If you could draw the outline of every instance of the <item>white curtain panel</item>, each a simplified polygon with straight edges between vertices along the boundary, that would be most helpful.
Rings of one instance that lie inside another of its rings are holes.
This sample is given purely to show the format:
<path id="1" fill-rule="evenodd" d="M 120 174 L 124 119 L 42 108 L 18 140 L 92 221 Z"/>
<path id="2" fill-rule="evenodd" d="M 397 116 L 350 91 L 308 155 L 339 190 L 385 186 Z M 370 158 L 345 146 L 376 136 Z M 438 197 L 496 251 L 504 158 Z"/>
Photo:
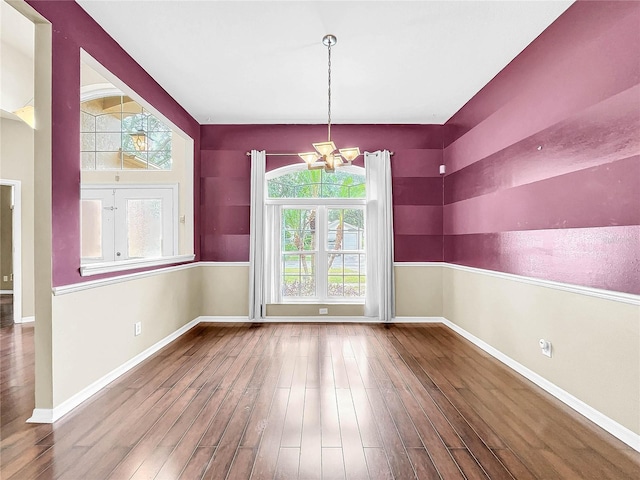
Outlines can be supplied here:
<path id="1" fill-rule="evenodd" d="M 280 226 L 281 222 L 280 215 L 280 209 L 278 205 L 265 205 L 265 224 L 264 251 L 270 254 L 265 253 L 264 262 L 264 277 L 265 281 L 264 288 L 264 304 L 277 303 L 279 300 L 279 293 L 280 264 L 281 258 L 279 254 L 281 250 Z"/>
<path id="2" fill-rule="evenodd" d="M 377 318 L 384 323 L 392 320 L 395 314 L 395 298 L 393 262 L 392 180 L 391 176 L 390 153 L 385 150 L 365 154 L 366 190 L 366 275 L 365 316 Z"/>
<path id="3" fill-rule="evenodd" d="M 264 316 L 263 308 L 264 290 L 263 282 L 264 276 L 264 239 L 265 233 L 264 210 L 264 202 L 266 159 L 266 151 L 251 150 L 251 196 L 250 219 L 250 275 L 249 298 L 249 320 L 261 320 Z"/>

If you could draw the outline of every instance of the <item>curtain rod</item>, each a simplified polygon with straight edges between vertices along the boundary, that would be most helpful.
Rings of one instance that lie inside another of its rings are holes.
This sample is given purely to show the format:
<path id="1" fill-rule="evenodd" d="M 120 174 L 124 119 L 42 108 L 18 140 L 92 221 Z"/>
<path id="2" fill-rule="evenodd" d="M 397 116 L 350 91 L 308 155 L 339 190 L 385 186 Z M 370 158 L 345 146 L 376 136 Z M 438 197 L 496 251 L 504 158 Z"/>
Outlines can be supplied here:
<path id="1" fill-rule="evenodd" d="M 266 156 L 298 156 L 298 154 L 296 153 L 265 153 Z M 395 152 L 391 151 L 390 151 L 390 156 L 393 156 Z M 251 154 L 251 152 L 246 152 L 246 156 L 250 156 Z"/>

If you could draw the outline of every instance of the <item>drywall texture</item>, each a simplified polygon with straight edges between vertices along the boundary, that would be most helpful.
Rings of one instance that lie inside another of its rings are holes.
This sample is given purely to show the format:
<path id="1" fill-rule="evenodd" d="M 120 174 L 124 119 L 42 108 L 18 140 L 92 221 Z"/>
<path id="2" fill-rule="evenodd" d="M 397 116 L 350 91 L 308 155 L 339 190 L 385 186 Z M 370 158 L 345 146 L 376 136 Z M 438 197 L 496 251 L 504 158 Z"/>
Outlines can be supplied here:
<path id="1" fill-rule="evenodd" d="M 444 181 L 444 262 L 635 294 L 640 293 L 640 86 L 640 2 L 577 2 L 446 123 L 453 135 L 443 153 L 448 172 Z M 449 268 L 444 271 L 443 296 L 445 317 L 637 434 L 640 430 L 640 366 L 639 307 Z M 541 337 L 554 342 L 554 357 L 549 359 L 541 355 L 537 342 Z"/>
<path id="2" fill-rule="evenodd" d="M 444 316 L 467 331 L 635 433 L 640 434 L 640 308 L 634 305 L 493 276 L 485 273 L 464 271 L 446 267 L 443 273 Z M 552 342 L 553 353 L 551 358 L 542 355 L 538 342 L 543 338 Z"/>
<path id="3" fill-rule="evenodd" d="M 220 265 L 203 263 L 198 267 L 202 272 L 202 297 L 203 307 L 201 315 L 227 317 L 248 316 L 249 266 L 241 263 L 237 265 L 221 264 Z M 443 315 L 442 302 L 442 265 L 400 265 L 395 266 L 396 302 L 396 315 L 400 317 L 439 317 Z M 363 305 L 321 305 L 317 304 L 279 305 L 267 305 L 267 316 L 318 316 L 320 307 L 329 309 L 328 316 L 363 316 Z"/>
<path id="4" fill-rule="evenodd" d="M 239 316 L 247 318 L 248 314 L 249 284 L 249 264 L 229 265 L 220 265 L 202 264 L 197 268 L 201 271 L 202 281 L 202 307 L 200 315 L 206 316 L 234 317 Z"/>
<path id="5" fill-rule="evenodd" d="M 35 315 L 34 276 L 34 131 L 23 122 L 0 118 L 0 136 L 2 140 L 0 148 L 0 178 L 10 180 L 17 180 L 21 182 L 21 231 L 22 279 L 22 317 L 31 317 Z"/>
<path id="6" fill-rule="evenodd" d="M 362 317 L 364 314 L 364 305 L 360 304 L 342 304 L 338 305 L 334 304 L 267 304 L 266 309 L 267 317 L 323 317 L 326 315 L 333 317 Z M 328 313 L 321 315 L 319 314 L 319 308 L 326 308 Z M 291 321 L 300 321 L 300 318 L 292 318 Z"/>
<path id="7" fill-rule="evenodd" d="M 201 171 L 202 261 L 249 261 L 250 180 L 250 161 L 245 153 L 253 149 L 265 150 L 269 153 L 291 153 L 308 151 L 312 143 L 326 136 L 326 125 L 203 125 L 201 129 L 202 166 Z M 442 261 L 442 180 L 439 175 L 439 166 L 442 162 L 442 125 L 336 125 L 332 129 L 332 138 L 338 146 L 357 145 L 363 151 L 389 150 L 394 152 L 392 159 L 395 258 L 396 262 L 423 261 Z M 267 156 L 267 171 L 300 161 L 295 157 Z M 363 165 L 362 156 L 354 164 Z"/>
<path id="8" fill-rule="evenodd" d="M 447 124 L 463 133 L 443 151 L 447 170 L 444 188 L 444 261 L 569 283 L 636 294 L 640 293 L 640 121 L 640 29 L 640 2 L 576 2 L 551 26 L 455 115 Z"/>
<path id="9" fill-rule="evenodd" d="M 395 279 L 395 317 L 443 317 L 442 275 L 443 265 L 404 265 L 400 263 L 395 265 L 394 271 Z"/>
<path id="10" fill-rule="evenodd" d="M 75 2 L 27 0 L 28 4 L 53 24 L 51 77 L 52 99 L 52 144 L 51 153 L 53 168 L 52 175 L 53 231 L 53 285 L 58 286 L 82 282 L 79 271 L 80 253 L 80 228 L 79 224 L 80 214 L 80 117 L 78 113 L 80 100 L 80 82 L 81 48 L 194 140 L 195 162 L 195 176 L 200 175 L 198 170 L 200 128 L 196 121 Z M 199 226 L 196 212 L 195 225 L 197 239 Z M 195 198 L 199 198 L 198 187 L 194 184 Z"/>
<path id="11" fill-rule="evenodd" d="M 56 323 L 53 333 L 53 403 L 55 407 L 177 330 L 200 315 L 202 294 L 199 268 L 186 268 L 173 271 L 153 274 L 146 277 L 53 297 L 53 317 Z M 142 322 L 142 334 L 134 337 L 134 323 Z"/>

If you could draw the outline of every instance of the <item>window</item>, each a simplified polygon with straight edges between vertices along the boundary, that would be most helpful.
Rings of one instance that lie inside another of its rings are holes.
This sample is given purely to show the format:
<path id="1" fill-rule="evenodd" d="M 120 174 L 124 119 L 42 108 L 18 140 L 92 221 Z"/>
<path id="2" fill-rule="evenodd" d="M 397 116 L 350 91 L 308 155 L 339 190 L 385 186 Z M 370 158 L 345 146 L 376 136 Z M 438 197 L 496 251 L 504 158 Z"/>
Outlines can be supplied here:
<path id="1" fill-rule="evenodd" d="M 362 168 L 356 167 L 345 168 L 338 172 L 328 174 L 322 170 L 307 170 L 303 164 L 272 171 L 267 176 L 268 199 L 266 199 L 268 236 L 273 239 L 274 250 L 267 253 L 267 278 L 278 284 L 268 286 L 272 303 L 312 302 L 321 303 L 363 303 L 366 285 L 365 266 L 365 213 L 364 209 L 365 181 Z"/>
<path id="2" fill-rule="evenodd" d="M 81 150 L 80 155 L 81 191 L 80 274 L 84 276 L 178 263 L 194 260 L 193 139 L 85 52 L 81 52 L 81 78 L 79 112 Z"/>
<path id="3" fill-rule="evenodd" d="M 83 187 L 81 191 L 81 255 L 83 264 L 125 261 L 172 256 L 176 254 L 177 245 L 174 227 L 178 223 L 175 217 L 177 192 L 177 186 L 148 185 L 140 186 L 128 185 L 126 186 L 109 186 Z"/>
<path id="4" fill-rule="evenodd" d="M 118 170 L 131 169 L 172 170 L 172 130 L 128 96 L 121 95 L 107 95 L 89 99 L 81 102 L 81 164 L 83 170 Z"/>

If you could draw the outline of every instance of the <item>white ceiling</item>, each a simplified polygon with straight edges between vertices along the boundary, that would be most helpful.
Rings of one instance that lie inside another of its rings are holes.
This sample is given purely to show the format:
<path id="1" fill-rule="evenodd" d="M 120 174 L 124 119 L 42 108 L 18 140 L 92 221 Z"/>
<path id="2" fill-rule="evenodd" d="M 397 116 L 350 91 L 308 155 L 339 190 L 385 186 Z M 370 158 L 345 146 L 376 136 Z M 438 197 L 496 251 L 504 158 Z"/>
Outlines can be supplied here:
<path id="1" fill-rule="evenodd" d="M 566 9 L 573 1 L 178 1 L 125 1 L 78 0 L 79 4 L 152 76 L 201 123 L 325 123 L 327 119 L 327 50 L 320 41 L 327 32 L 338 36 L 338 43 L 332 50 L 332 116 L 335 123 L 444 123 Z"/>

